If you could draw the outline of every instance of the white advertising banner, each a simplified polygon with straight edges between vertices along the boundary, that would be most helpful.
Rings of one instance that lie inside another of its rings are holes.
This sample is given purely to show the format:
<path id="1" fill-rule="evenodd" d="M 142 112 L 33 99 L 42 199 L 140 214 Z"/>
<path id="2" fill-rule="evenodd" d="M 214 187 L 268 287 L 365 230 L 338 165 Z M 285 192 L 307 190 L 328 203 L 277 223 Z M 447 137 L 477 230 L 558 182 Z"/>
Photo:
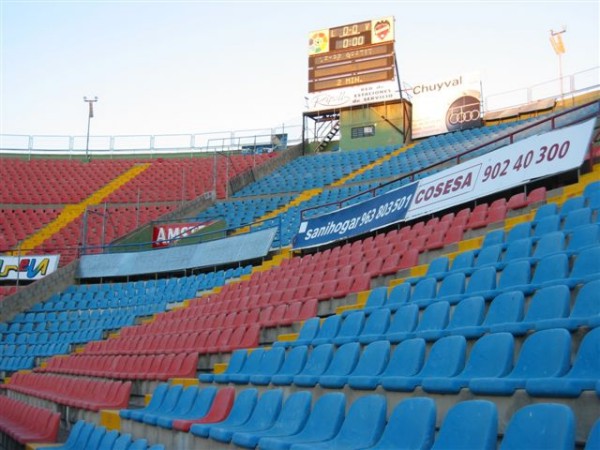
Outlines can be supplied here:
<path id="1" fill-rule="evenodd" d="M 400 92 L 398 84 L 396 80 L 336 89 L 313 93 L 309 93 L 307 97 L 307 108 L 309 112 L 315 112 L 373 103 L 400 100 Z"/>
<path id="2" fill-rule="evenodd" d="M 60 255 L 28 255 L 20 257 L 12 256 L 0 256 L 0 281 L 9 280 L 37 280 L 42 278 L 57 270 L 59 261 Z"/>
<path id="3" fill-rule="evenodd" d="M 419 181 L 412 203 L 406 215 L 406 220 L 411 219 L 444 209 L 525 183 L 530 180 L 563 172 L 580 166 L 585 158 L 595 123 L 595 118 L 586 122 L 546 133 L 530 137 L 482 156 L 471 159 L 454 167 L 442 171 Z"/>
<path id="4" fill-rule="evenodd" d="M 419 138 L 481 126 L 481 86 L 479 72 L 461 74 L 456 77 L 438 81 L 417 84 L 412 89 L 412 138 Z"/>

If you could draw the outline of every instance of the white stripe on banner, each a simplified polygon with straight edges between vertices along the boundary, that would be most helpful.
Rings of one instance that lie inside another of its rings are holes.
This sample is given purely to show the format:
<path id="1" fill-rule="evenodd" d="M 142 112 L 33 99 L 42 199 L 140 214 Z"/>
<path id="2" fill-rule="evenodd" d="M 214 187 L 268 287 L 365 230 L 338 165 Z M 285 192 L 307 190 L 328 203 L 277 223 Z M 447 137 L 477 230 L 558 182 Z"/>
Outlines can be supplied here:
<path id="1" fill-rule="evenodd" d="M 596 118 L 583 123 L 530 137 L 482 156 L 474 158 L 398 189 L 336 211 L 303 221 L 293 243 L 293 248 L 307 248 L 322 245 L 356 236 L 396 223 L 411 220 L 523 184 L 535 178 L 549 176 L 580 167 L 586 155 Z"/>

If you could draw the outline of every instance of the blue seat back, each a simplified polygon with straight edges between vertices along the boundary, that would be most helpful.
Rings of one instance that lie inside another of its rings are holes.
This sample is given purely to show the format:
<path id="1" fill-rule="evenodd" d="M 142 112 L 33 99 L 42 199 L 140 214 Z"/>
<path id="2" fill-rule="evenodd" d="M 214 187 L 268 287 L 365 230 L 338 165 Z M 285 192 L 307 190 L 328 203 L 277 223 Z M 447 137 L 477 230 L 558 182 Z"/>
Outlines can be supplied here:
<path id="1" fill-rule="evenodd" d="M 411 293 L 411 287 L 410 283 L 404 283 L 394 286 L 388 295 L 386 306 L 391 308 L 396 309 L 402 305 L 404 305 L 409 301 Z"/>
<path id="2" fill-rule="evenodd" d="M 559 231 L 561 223 L 561 219 L 559 215 L 555 214 L 556 215 L 549 215 L 540 219 L 535 226 L 534 233 L 534 237 L 540 237 L 548 233 L 552 232 Z"/>
<path id="3" fill-rule="evenodd" d="M 330 364 L 334 353 L 334 348 L 333 344 L 323 344 L 313 348 L 308 357 L 306 364 L 300 374 L 313 376 L 315 375 L 320 376 L 327 368 Z"/>
<path id="4" fill-rule="evenodd" d="M 332 448 L 363 448 L 372 446 L 378 441 L 382 433 L 386 423 L 387 402 L 385 397 L 381 395 L 368 395 L 355 400 L 351 406 L 337 436 L 333 439 Z"/>
<path id="5" fill-rule="evenodd" d="M 547 450 L 569 450 L 575 447 L 575 420 L 573 412 L 568 406 L 554 403 L 541 403 L 526 406 L 518 410 L 511 418 L 507 426 L 500 446 L 500 450 L 533 449 L 537 448 Z"/>
<path id="6" fill-rule="evenodd" d="M 342 345 L 335 351 L 330 364 L 324 373 L 324 375 L 347 375 L 353 370 L 357 363 L 360 355 L 360 344 L 357 342 L 351 342 Z"/>
<path id="7" fill-rule="evenodd" d="M 531 231 L 532 227 L 531 222 L 524 222 L 516 225 L 508 231 L 507 235 L 506 244 L 523 239 L 529 238 L 531 235 Z"/>
<path id="8" fill-rule="evenodd" d="M 503 245 L 499 244 L 487 247 L 483 247 L 479 252 L 475 261 L 474 268 L 478 269 L 489 265 L 493 265 L 495 266 L 498 262 L 502 253 Z"/>
<path id="9" fill-rule="evenodd" d="M 582 226 L 577 228 L 576 232 L 568 233 L 569 239 L 566 250 L 569 252 L 576 252 L 590 246 L 598 245 L 600 242 L 600 225 L 596 224 Z"/>
<path id="10" fill-rule="evenodd" d="M 600 379 L 600 328 L 597 327 L 587 332 L 581 341 L 575 360 L 571 369 L 567 375 L 569 377 L 584 379 Z"/>
<path id="11" fill-rule="evenodd" d="M 132 442 L 132 438 L 131 434 L 127 433 L 120 435 L 115 442 L 112 448 L 112 450 L 128 450 Z"/>
<path id="12" fill-rule="evenodd" d="M 421 300 L 434 298 L 436 297 L 437 281 L 436 277 L 428 277 L 419 281 L 415 286 L 413 291 L 411 295 L 410 301 L 417 301 Z"/>
<path id="13" fill-rule="evenodd" d="M 381 286 L 371 290 L 366 300 L 365 307 L 372 308 L 378 308 L 383 306 L 387 300 L 388 295 L 388 291 L 387 286 Z"/>
<path id="14" fill-rule="evenodd" d="M 588 435 L 584 450 L 592 450 L 600 448 L 600 418 L 594 424 L 591 429 Z"/>
<path id="15" fill-rule="evenodd" d="M 380 308 L 371 312 L 367 318 L 360 334 L 366 335 L 370 335 L 377 334 L 377 335 L 384 334 L 387 330 L 389 326 L 391 319 L 391 313 L 390 309 L 386 308 Z"/>
<path id="16" fill-rule="evenodd" d="M 571 337 L 569 332 L 564 329 L 550 329 L 536 332 L 528 336 L 524 342 L 520 350 L 517 362 L 513 370 L 508 376 L 512 378 L 549 377 L 556 377 L 565 374 L 570 367 L 571 349 Z M 551 353 L 547 349 L 552 349 Z"/>
<path id="17" fill-rule="evenodd" d="M 464 367 L 466 355 L 466 339 L 462 336 L 447 336 L 434 342 L 431 348 L 428 356 L 423 367 L 417 376 L 424 377 L 442 377 L 453 376 L 459 373 Z"/>
<path id="18" fill-rule="evenodd" d="M 543 236 L 537 241 L 535 250 L 533 253 L 533 258 L 542 258 L 549 255 L 561 252 L 565 250 L 565 234 L 561 231 L 557 231 L 555 232 L 548 233 Z"/>
<path id="19" fill-rule="evenodd" d="M 579 291 L 571 312 L 570 317 L 577 318 L 592 318 L 600 315 L 600 303 L 598 300 L 598 292 L 600 292 L 600 280 L 594 280 L 585 284 Z"/>
<path id="20" fill-rule="evenodd" d="M 536 265 L 534 274 L 532 278 L 531 283 L 535 285 L 551 282 L 558 280 L 565 279 L 569 273 L 569 257 L 564 253 L 557 253 L 559 254 L 550 255 L 540 260 Z"/>
<path id="21" fill-rule="evenodd" d="M 412 376 L 419 372 L 423 366 L 425 358 L 426 345 L 425 340 L 418 338 L 405 340 L 398 344 L 391 356 L 388 364 L 381 376 Z"/>
<path id="22" fill-rule="evenodd" d="M 464 272 L 459 272 L 455 273 L 452 273 L 446 276 L 442 281 L 440 285 L 439 289 L 437 293 L 437 298 L 442 300 L 447 296 L 459 295 L 464 293 L 466 276 Z"/>
<path id="23" fill-rule="evenodd" d="M 495 404 L 486 400 L 470 400 L 457 403 L 452 407 L 448 411 L 433 446 L 431 450 L 495 450 L 496 446 L 498 427 L 498 416 Z"/>
<path id="24" fill-rule="evenodd" d="M 571 294 L 569 288 L 565 285 L 553 285 L 537 290 L 531 299 L 527 311 L 523 320 L 526 322 L 535 322 L 540 320 L 556 318 L 563 318 L 568 316 L 570 311 L 570 298 Z"/>
<path id="25" fill-rule="evenodd" d="M 370 376 L 379 375 L 385 368 L 388 364 L 391 350 L 390 342 L 386 340 L 379 341 L 375 341 L 367 345 L 360 357 L 356 366 L 352 372 L 351 376 Z"/>
<path id="26" fill-rule="evenodd" d="M 467 270 L 472 268 L 475 260 L 475 252 L 471 250 L 467 251 L 464 251 L 456 255 L 452 263 L 451 270 L 454 271 L 462 271 Z"/>
<path id="27" fill-rule="evenodd" d="M 589 277 L 596 277 L 600 276 L 600 245 L 587 248 L 580 251 L 577 255 L 570 274 L 570 278 L 580 279 L 581 278 L 586 279 Z"/>
<path id="28" fill-rule="evenodd" d="M 395 312 L 387 332 L 391 333 L 413 331 L 417 325 L 419 317 L 419 309 L 417 305 L 409 304 L 401 307 Z"/>
<path id="29" fill-rule="evenodd" d="M 472 296 L 474 297 L 469 297 L 462 300 L 455 306 L 450 320 L 446 328 L 448 330 L 452 330 L 453 328 L 457 328 L 471 326 L 479 326 L 483 320 L 485 313 L 485 301 L 483 297 L 479 296 Z"/>
<path id="30" fill-rule="evenodd" d="M 507 264 L 501 272 L 497 286 L 500 290 L 518 286 L 524 286 L 529 284 L 531 280 L 531 266 L 529 260 L 522 260 L 518 261 L 514 261 Z"/>
<path id="31" fill-rule="evenodd" d="M 493 266 L 488 266 L 476 270 L 471 276 L 465 291 L 466 296 L 476 295 L 480 292 L 494 290 L 496 287 L 496 268 Z"/>
<path id="32" fill-rule="evenodd" d="M 282 347 L 273 347 L 270 349 L 265 351 L 261 360 L 260 367 L 252 374 L 269 375 L 273 375 L 279 370 L 283 363 L 285 359 L 285 349 Z"/>
<path id="33" fill-rule="evenodd" d="M 288 352 L 282 365 L 277 373 L 279 374 L 292 375 L 298 374 L 304 367 L 307 361 L 308 351 L 308 346 L 298 346 L 293 348 Z"/>
<path id="34" fill-rule="evenodd" d="M 435 434 L 436 416 L 436 408 L 435 401 L 430 398 L 424 397 L 407 398 L 402 401 L 394 408 L 380 439 L 376 445 L 370 450 L 409 449 L 429 449 L 433 443 Z"/>
<path id="35" fill-rule="evenodd" d="M 323 322 L 318 332 L 313 340 L 316 343 L 321 341 L 328 342 L 332 340 L 338 333 L 341 325 L 342 319 L 341 315 L 333 315 L 326 318 Z"/>
<path id="36" fill-rule="evenodd" d="M 237 373 L 250 375 L 254 374 L 259 371 L 261 366 L 263 357 L 265 352 L 265 348 L 257 348 L 252 350 L 247 357 L 243 366 Z"/>
<path id="37" fill-rule="evenodd" d="M 112 431 L 107 431 L 100 442 L 97 448 L 97 450 L 112 450 L 115 443 L 119 436 L 119 432 L 115 430 L 110 430 Z"/>
<path id="38" fill-rule="evenodd" d="M 357 338 L 360 333 L 361 332 L 365 322 L 365 315 L 364 311 L 354 311 L 347 315 L 342 321 L 336 337 L 353 338 L 351 337 Z"/>
<path id="39" fill-rule="evenodd" d="M 513 334 L 501 332 L 485 335 L 478 339 L 473 346 L 470 352 L 468 360 L 463 370 L 458 377 L 462 378 L 489 377 L 501 377 L 507 375 L 512 370 L 513 366 L 515 344 Z"/>
<path id="40" fill-rule="evenodd" d="M 518 322 L 522 321 L 524 315 L 525 301 L 524 294 L 520 291 L 513 291 L 500 294 L 492 300 L 483 324 L 487 326 L 498 324 Z"/>
<path id="41" fill-rule="evenodd" d="M 283 399 L 283 389 L 270 389 L 261 394 L 251 415 L 245 425 L 249 429 L 263 429 L 271 425 L 276 419 L 280 412 Z"/>
<path id="42" fill-rule="evenodd" d="M 441 330 L 447 327 L 449 319 L 449 314 L 450 306 L 448 302 L 439 300 L 426 307 L 422 314 L 421 318 L 415 330 L 417 332 L 428 330 Z"/>
<path id="43" fill-rule="evenodd" d="M 176 406 L 183 391 L 183 385 L 171 385 L 168 390 L 163 400 L 159 406 L 155 411 L 158 413 L 163 414 L 172 411 Z"/>

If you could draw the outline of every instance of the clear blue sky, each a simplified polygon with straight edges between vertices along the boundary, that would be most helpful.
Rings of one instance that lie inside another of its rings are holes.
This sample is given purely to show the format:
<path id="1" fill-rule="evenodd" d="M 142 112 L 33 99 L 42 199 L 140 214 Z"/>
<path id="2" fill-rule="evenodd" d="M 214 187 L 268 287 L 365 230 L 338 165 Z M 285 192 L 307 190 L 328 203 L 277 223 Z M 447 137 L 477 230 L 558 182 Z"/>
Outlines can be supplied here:
<path id="1" fill-rule="evenodd" d="M 563 72 L 569 74 L 599 66 L 599 1 L 468 1 L 386 1 L 270 1 L 186 1 L 20 1 L 0 0 L 1 15 L 0 108 L 0 134 L 85 135 L 88 111 L 82 96 L 99 96 L 92 125 L 92 135 L 196 133 L 274 127 L 284 122 L 300 122 L 307 91 L 307 40 L 309 31 L 392 15 L 396 20 L 396 52 L 402 81 L 412 85 L 472 71 L 480 71 L 485 96 L 539 83 L 558 77 L 558 60 L 549 42 L 550 31 L 566 26 Z"/>

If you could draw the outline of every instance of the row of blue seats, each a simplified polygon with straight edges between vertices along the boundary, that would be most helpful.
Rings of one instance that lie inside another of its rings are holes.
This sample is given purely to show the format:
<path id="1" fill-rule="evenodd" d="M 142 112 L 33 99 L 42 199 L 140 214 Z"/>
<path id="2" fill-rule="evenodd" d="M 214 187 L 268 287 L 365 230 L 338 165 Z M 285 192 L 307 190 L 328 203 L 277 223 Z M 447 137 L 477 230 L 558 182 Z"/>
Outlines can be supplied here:
<path id="1" fill-rule="evenodd" d="M 486 312 L 486 302 L 482 296 L 469 297 L 452 306 L 448 301 L 440 300 L 427 305 L 421 313 L 416 303 L 400 306 L 394 310 L 388 307 L 374 307 L 368 314 L 364 309 L 345 314 L 328 316 L 323 322 L 318 318 L 312 318 L 305 321 L 296 340 L 275 342 L 273 346 L 292 347 L 303 345 L 317 345 L 328 343 L 339 345 L 354 341 L 367 344 L 377 340 L 387 340 L 393 343 L 416 337 L 430 341 L 451 335 L 460 335 L 469 338 L 480 337 L 487 333 L 508 332 L 517 336 L 530 332 L 551 328 L 564 328 L 572 331 L 582 327 L 594 328 L 600 326 L 600 304 L 597 300 L 597 294 L 600 289 L 600 279 L 583 285 L 578 291 L 572 307 L 570 289 L 564 285 L 550 286 L 536 291 L 527 304 L 523 291 L 506 292 L 496 296 L 490 303 Z"/>
<path id="2" fill-rule="evenodd" d="M 600 278 L 600 244 L 583 250 L 575 257 L 571 258 L 565 253 L 558 253 L 547 256 L 537 261 L 527 258 L 511 262 L 499 270 L 495 265 L 486 265 L 468 274 L 469 270 L 455 270 L 428 275 L 420 279 L 413 284 L 409 281 L 393 286 L 388 295 L 386 287 L 370 293 L 364 309 L 367 313 L 382 307 L 395 310 L 402 306 L 414 304 L 422 308 L 441 300 L 455 304 L 469 297 L 479 296 L 489 301 L 503 293 L 517 291 L 530 295 L 543 288 L 558 285 L 564 285 L 572 289 L 579 285 L 585 284 Z"/>
<path id="3" fill-rule="evenodd" d="M 41 334 L 43 335 L 86 330 L 105 330 L 116 329 L 134 324 L 138 316 L 147 316 L 159 312 L 152 308 L 148 307 L 141 310 L 140 314 L 134 314 L 124 311 L 120 313 L 117 311 L 112 311 L 112 315 L 103 319 L 91 320 L 84 319 L 80 320 L 50 321 L 35 325 L 32 322 L 23 324 L 15 323 L 8 325 L 7 329 L 0 331 L 4 336 L 1 341 L 7 343 L 37 343 L 38 337 L 30 338 L 36 341 L 29 341 L 30 335 Z"/>
<path id="4" fill-rule="evenodd" d="M 44 445 L 36 446 L 37 450 L 141 450 L 166 450 L 162 444 L 149 445 L 146 439 L 133 439 L 130 434 L 122 434 L 115 430 L 108 431 L 104 426 L 97 426 L 92 423 L 79 420 L 71 429 L 67 439 L 62 445 L 42 446 Z"/>
<path id="5" fill-rule="evenodd" d="M 35 357 L 31 356 L 27 353 L 28 356 L 4 356 L 0 357 L 0 371 L 7 372 L 14 372 L 20 370 L 29 370 L 33 368 L 35 364 Z"/>
<path id="6" fill-rule="evenodd" d="M 30 356 L 35 357 L 45 357 L 59 354 L 68 353 L 70 349 L 70 344 L 65 342 L 56 342 L 54 343 L 36 344 L 32 345 L 28 344 L 20 344 L 18 345 L 14 344 L 0 345 L 0 357 Z"/>
<path id="7" fill-rule="evenodd" d="M 261 394 L 253 387 L 239 392 L 226 419 L 215 423 L 193 423 L 189 431 L 195 437 L 213 440 L 223 444 L 232 443 L 239 447 L 277 450 L 356 449 L 392 449 L 411 448 L 456 450 L 461 449 L 495 450 L 501 438 L 500 449 L 538 448 L 564 450 L 575 448 L 575 415 L 568 406 L 557 403 L 541 403 L 522 407 L 513 414 L 504 430 L 500 430 L 497 406 L 493 402 L 486 400 L 471 400 L 458 402 L 449 408 L 436 434 L 437 405 L 433 399 L 425 397 L 415 397 L 402 400 L 394 406 L 388 419 L 388 402 L 385 396 L 376 394 L 362 396 L 349 405 L 343 392 L 325 393 L 314 401 L 311 391 L 296 391 L 285 398 L 283 389 L 270 389 Z M 178 401 L 167 401 L 171 396 L 167 391 L 164 395 L 165 408 L 158 404 L 145 421 L 146 413 L 129 419 L 169 428 L 168 422 L 181 415 L 183 410 Z M 599 443 L 600 421 L 590 429 L 586 448 L 593 449 Z M 196 440 L 193 445 L 202 449 L 203 445 Z"/>
<path id="8" fill-rule="evenodd" d="M 43 336 L 48 335 L 48 344 L 66 343 L 73 344 L 86 343 L 90 341 L 102 339 L 104 333 L 102 329 L 81 329 L 76 331 L 49 333 L 39 333 Z M 27 346 L 27 343 L 16 344 L 18 334 L 11 333 L 6 335 L 5 336 L 1 344 L 10 344 Z M 39 344 L 39 339 L 35 339 Z M 27 336 L 27 333 L 22 335 Z"/>
<path id="9" fill-rule="evenodd" d="M 428 392 L 455 393 L 467 388 L 473 393 L 485 395 L 512 395 L 516 389 L 525 389 L 529 394 L 554 397 L 578 397 L 582 391 L 597 391 L 600 397 L 600 365 L 597 357 L 600 344 L 600 327 L 585 333 L 571 365 L 571 334 L 564 328 L 537 331 L 527 336 L 516 354 L 515 336 L 507 332 L 488 334 L 475 340 L 471 349 L 467 353 L 467 338 L 459 335 L 447 336 L 434 341 L 428 353 L 425 338 L 412 338 L 402 341 L 393 349 L 389 340 L 374 341 L 364 347 L 356 341 L 343 344 L 338 347 L 331 343 L 321 344 L 311 348 L 305 345 L 293 347 L 288 353 L 282 346 L 267 350 L 259 347 L 246 356 L 244 351 L 235 351 L 225 372 L 221 374 L 200 374 L 199 379 L 203 382 L 266 385 L 292 385 L 311 388 L 318 384 L 323 387 L 340 389 L 347 385 L 352 389 L 371 390 L 380 386 L 389 391 L 412 391 L 419 387 Z"/>

